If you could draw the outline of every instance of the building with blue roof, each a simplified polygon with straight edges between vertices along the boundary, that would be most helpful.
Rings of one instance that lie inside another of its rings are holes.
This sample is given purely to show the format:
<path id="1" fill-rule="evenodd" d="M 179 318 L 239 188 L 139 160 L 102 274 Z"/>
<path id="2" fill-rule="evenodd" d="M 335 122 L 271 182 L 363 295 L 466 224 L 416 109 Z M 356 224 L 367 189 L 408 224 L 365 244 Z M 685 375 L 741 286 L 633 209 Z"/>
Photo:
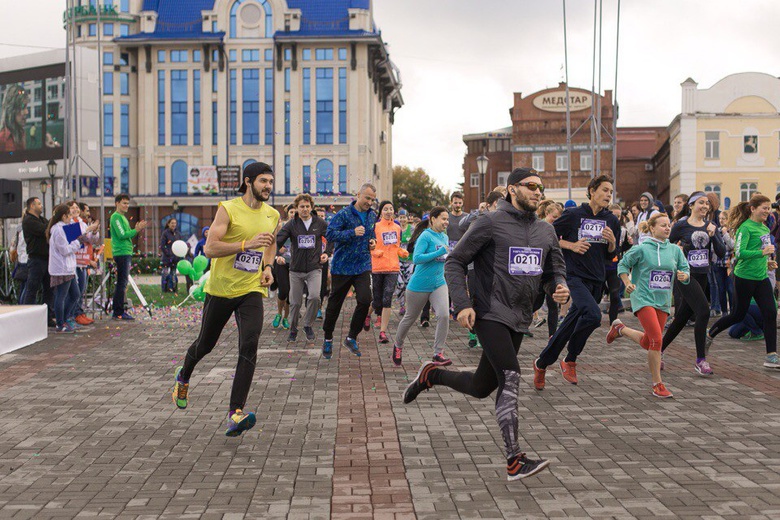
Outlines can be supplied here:
<path id="1" fill-rule="evenodd" d="M 105 187 L 99 187 L 95 179 L 83 179 L 82 194 L 94 198 L 102 188 L 109 195 L 128 191 L 140 205 L 152 212 L 159 227 L 177 201 L 179 222 L 191 218 L 193 227 L 209 223 L 223 194 L 193 193 L 191 170 L 206 171 L 213 165 L 245 166 L 258 160 L 272 164 L 277 172 L 274 201 L 276 207 L 291 202 L 296 194 L 309 191 L 324 206 L 347 204 L 358 187 L 367 181 L 376 184 L 380 198 L 392 195 L 392 127 L 395 113 L 402 105 L 400 73 L 391 60 L 374 18 L 371 0 L 112 0 L 98 12 L 96 0 L 90 0 L 89 5 L 69 9 L 64 18 L 76 45 L 94 48 L 101 42 L 102 59 Z"/>

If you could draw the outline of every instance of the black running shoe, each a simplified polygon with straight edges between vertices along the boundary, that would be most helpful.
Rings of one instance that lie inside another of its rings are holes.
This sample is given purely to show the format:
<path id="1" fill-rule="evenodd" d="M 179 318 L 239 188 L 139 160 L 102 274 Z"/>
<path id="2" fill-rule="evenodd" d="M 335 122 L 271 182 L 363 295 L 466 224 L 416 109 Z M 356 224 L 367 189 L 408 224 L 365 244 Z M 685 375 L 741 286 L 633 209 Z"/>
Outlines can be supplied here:
<path id="1" fill-rule="evenodd" d="M 427 361 L 422 364 L 415 379 L 407 386 L 403 396 L 403 400 L 404 404 L 408 404 L 415 400 L 418 395 L 424 390 L 427 390 L 433 386 L 428 379 L 431 371 L 436 368 L 435 364 L 431 361 Z"/>
<path id="2" fill-rule="evenodd" d="M 307 341 L 313 342 L 316 338 L 315 334 L 312 328 L 313 327 L 308 327 L 304 326 L 303 329 L 306 336 Z"/>
<path id="3" fill-rule="evenodd" d="M 507 481 L 513 481 L 526 478 L 534 475 L 540 472 L 549 466 L 549 460 L 536 460 L 528 459 L 524 452 L 519 455 L 512 458 L 507 461 Z"/>
<path id="4" fill-rule="evenodd" d="M 424 328 L 426 328 L 430 327 L 430 323 L 429 320 L 422 320 L 421 322 L 421 326 Z"/>
<path id="5" fill-rule="evenodd" d="M 297 330 L 291 330 L 289 334 L 288 341 L 289 342 L 293 343 L 296 342 L 297 338 Z"/>
<path id="6" fill-rule="evenodd" d="M 352 353 L 358 357 L 362 356 L 361 355 L 357 341 L 354 339 L 348 337 L 343 340 L 343 345 L 349 349 Z"/>

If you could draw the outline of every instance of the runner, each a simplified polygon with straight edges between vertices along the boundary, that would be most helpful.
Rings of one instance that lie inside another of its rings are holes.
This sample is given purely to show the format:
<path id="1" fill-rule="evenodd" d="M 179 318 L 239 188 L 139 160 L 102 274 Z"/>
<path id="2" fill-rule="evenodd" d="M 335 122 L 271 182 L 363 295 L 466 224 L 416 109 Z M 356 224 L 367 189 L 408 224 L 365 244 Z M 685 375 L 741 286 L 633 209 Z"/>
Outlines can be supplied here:
<path id="1" fill-rule="evenodd" d="M 323 249 L 322 239 L 327 229 L 327 223 L 316 215 L 312 215 L 313 199 L 309 194 L 304 193 L 297 196 L 292 205 L 297 210 L 290 220 L 281 228 L 277 236 L 277 248 L 281 248 L 284 243 L 290 242 L 292 260 L 289 265 L 290 289 L 289 297 L 290 313 L 290 333 L 287 341 L 293 342 L 297 341 L 298 324 L 305 288 L 308 292 L 303 328 L 307 341 L 312 342 L 316 339 L 312 326 L 319 308 L 322 270 L 322 265 L 328 263 L 328 255 Z"/>
<path id="2" fill-rule="evenodd" d="M 450 196 L 451 210 L 449 213 L 450 223 L 447 227 L 447 234 L 449 242 L 449 250 L 452 251 L 463 235 L 465 231 L 460 226 L 460 222 L 469 216 L 462 211 L 463 205 L 463 194 L 457 190 Z M 452 299 L 450 295 L 448 305 L 450 318 L 455 319 L 452 303 Z"/>
<path id="3" fill-rule="evenodd" d="M 317 319 L 323 319 L 322 307 L 328 295 L 329 283 L 329 261 L 322 264 L 322 271 L 319 307 L 317 313 Z M 324 236 L 322 239 L 323 244 L 322 253 L 328 253 L 329 259 L 332 255 L 332 247 L 329 246 Z M 327 216 L 325 208 L 317 206 L 316 211 L 317 216 L 327 223 L 326 215 Z"/>
<path id="4" fill-rule="evenodd" d="M 399 268 L 400 268 L 396 292 L 396 297 L 400 305 L 399 315 L 403 316 L 406 310 L 405 305 L 405 294 L 406 288 L 414 268 L 411 257 L 401 258 Z M 404 209 L 400 209 L 398 213 L 398 219 L 401 229 L 401 248 L 408 251 L 408 245 L 414 228 L 409 221 L 408 212 Z"/>
<path id="5" fill-rule="evenodd" d="M 551 226 L 537 219 L 535 213 L 544 188 L 536 171 L 518 167 L 508 177 L 509 192 L 506 200 L 499 201 L 497 210 L 482 216 L 475 221 L 446 261 L 446 275 L 458 314 L 458 321 L 463 327 L 476 329 L 484 350 L 475 372 L 457 372 L 444 370 L 431 362 L 425 362 L 404 393 L 404 403 L 409 404 L 423 391 L 439 384 L 477 398 L 485 398 L 497 389 L 495 409 L 507 460 L 507 479 L 511 481 L 532 476 L 548 466 L 550 461 L 530 459 L 520 451 L 518 433 L 518 399 L 520 372 L 517 355 L 523 336 L 531 323 L 533 299 L 542 284 L 560 302 L 566 301 L 569 295 L 565 279 L 565 267 L 558 240 Z M 476 287 L 475 304 L 470 299 L 465 276 L 467 265 L 475 261 Z"/>
<path id="6" fill-rule="evenodd" d="M 204 251 L 212 259 L 211 274 L 205 285 L 206 298 L 203 309 L 201 330 L 198 337 L 188 349 L 183 366 L 177 368 L 172 398 L 177 408 L 187 408 L 189 380 L 198 362 L 211 352 L 231 315 L 235 315 L 239 339 L 239 356 L 232 387 L 226 435 L 237 436 L 254 426 L 256 419 L 254 412 L 243 412 L 254 374 L 259 337 L 263 326 L 263 297 L 268 297 L 268 287 L 273 282 L 271 261 L 275 258 L 279 213 L 266 203 L 272 191 L 274 176 L 272 167 L 259 161 L 245 167 L 239 192 L 243 196 L 220 203 L 214 221 L 211 226 Z"/>
<path id="7" fill-rule="evenodd" d="M 289 239 L 278 248 L 273 271 L 274 284 L 272 285 L 271 290 L 277 290 L 277 313 L 272 322 L 273 329 L 280 326 L 286 330 L 291 328 L 288 320 L 290 308 L 289 296 L 290 290 L 290 264 L 292 261 L 290 250 L 291 245 Z M 295 208 L 292 203 L 285 208 L 286 219 L 279 223 L 282 227 L 295 218 Z"/>
<path id="8" fill-rule="evenodd" d="M 772 286 L 767 274 L 767 269 L 773 270 L 778 268 L 775 258 L 775 248 L 770 241 L 769 228 L 764 224 L 771 210 L 769 197 L 755 193 L 748 202 L 741 202 L 729 210 L 728 228 L 736 231 L 734 279 L 735 308 L 732 312 L 718 320 L 710 329 L 708 336 L 710 340 L 733 325 L 742 322 L 746 315 L 753 297 L 761 312 L 766 350 L 766 357 L 763 367 L 780 369 L 780 360 L 777 353 L 777 309 Z"/>
<path id="9" fill-rule="evenodd" d="M 383 201 L 378 208 L 380 219 L 375 225 L 376 246 L 371 253 L 372 259 L 373 308 L 377 315 L 377 320 L 380 328 L 379 339 L 380 343 L 388 343 L 387 328 L 392 310 L 392 299 L 400 273 L 400 265 L 399 258 L 408 258 L 408 252 L 400 247 L 401 237 L 401 227 L 394 222 L 395 211 L 391 201 Z"/>
<path id="10" fill-rule="evenodd" d="M 446 230 L 449 222 L 449 214 L 444 206 L 437 206 L 431 209 L 428 219 L 420 222 L 416 227 L 410 241 L 410 249 L 415 264 L 415 268 L 406 291 L 407 312 L 399 323 L 393 348 L 392 359 L 398 367 L 402 362 L 402 348 L 409 330 L 427 303 L 431 304 L 437 317 L 437 325 L 435 334 L 433 362 L 438 365 L 447 366 L 453 362 L 444 356 L 444 348 L 449 328 L 448 310 L 449 306 L 447 287 L 444 276 L 444 263 L 448 251 Z"/>
<path id="11" fill-rule="evenodd" d="M 588 203 L 564 211 L 554 224 L 555 234 L 561 238 L 560 243 L 566 263 L 567 283 L 572 295 L 572 304 L 562 323 L 534 364 L 534 383 L 537 390 L 544 389 L 546 369 L 557 360 L 562 350 L 568 345 L 568 355 L 560 363 L 561 372 L 567 383 L 578 384 L 576 362 L 589 337 L 601 324 L 601 311 L 598 303 L 601 299 L 606 278 L 605 264 L 616 250 L 616 239 L 621 235 L 618 219 L 607 209 L 612 198 L 613 188 L 610 176 L 601 175 L 591 180 L 587 188 Z"/>
<path id="12" fill-rule="evenodd" d="M 375 247 L 374 230 L 377 214 L 370 208 L 376 197 L 376 188 L 371 184 L 365 183 L 359 190 L 355 201 L 337 213 L 328 226 L 326 238 L 334 247 L 331 269 L 331 292 L 326 310 L 323 328 L 325 337 L 322 350 L 323 357 L 330 359 L 332 355 L 333 333 L 345 298 L 350 288 L 354 288 L 357 304 L 352 316 L 348 334 L 343 343 L 356 356 L 361 356 L 357 338 L 368 314 L 371 301 L 371 257 L 370 250 Z"/>
<path id="13" fill-rule="evenodd" d="M 625 293 L 630 296 L 632 310 L 639 320 L 644 332 L 626 327 L 619 318 L 613 321 L 606 338 L 607 343 L 611 344 L 616 338 L 624 336 L 638 344 L 647 351 L 648 364 L 653 382 L 652 395 L 661 398 L 669 398 L 674 396 L 665 386 L 661 379 L 661 360 L 662 336 L 664 325 L 669 315 L 672 299 L 672 287 L 674 278 L 685 284 L 690 283 L 689 266 L 681 249 L 668 241 L 671 230 L 670 219 L 664 214 L 656 214 L 647 221 L 651 238 L 632 248 L 623 256 L 618 266 L 618 273 L 626 288 Z"/>
<path id="14" fill-rule="evenodd" d="M 547 317 L 534 321 L 533 328 L 541 327 L 546 321 L 548 326 L 548 340 L 554 335 L 558 327 L 559 315 L 559 311 L 558 304 L 553 300 L 552 296 L 548 294 L 542 289 L 538 294 L 534 302 L 534 312 L 537 313 L 545 303 L 547 307 Z M 551 225 L 561 216 L 563 209 L 561 205 L 553 200 L 547 199 L 541 203 L 537 212 L 537 216 Z"/>
<path id="15" fill-rule="evenodd" d="M 710 209 L 709 201 L 704 192 L 696 191 L 689 196 L 687 204 L 681 209 L 680 218 L 672 227 L 669 241 L 680 246 L 687 259 L 690 270 L 690 283 L 680 285 L 679 307 L 675 309 L 674 319 L 664 335 L 663 340 L 662 353 L 671 344 L 686 325 L 690 318 L 695 316 L 694 336 L 696 347 L 696 361 L 693 369 L 701 376 L 713 376 L 713 371 L 706 359 L 707 350 L 709 346 L 706 335 L 710 313 L 710 304 L 708 300 L 710 295 L 708 278 L 710 271 L 712 248 L 719 257 L 725 255 L 725 246 L 717 230 L 717 225 L 707 220 L 707 216 Z"/>

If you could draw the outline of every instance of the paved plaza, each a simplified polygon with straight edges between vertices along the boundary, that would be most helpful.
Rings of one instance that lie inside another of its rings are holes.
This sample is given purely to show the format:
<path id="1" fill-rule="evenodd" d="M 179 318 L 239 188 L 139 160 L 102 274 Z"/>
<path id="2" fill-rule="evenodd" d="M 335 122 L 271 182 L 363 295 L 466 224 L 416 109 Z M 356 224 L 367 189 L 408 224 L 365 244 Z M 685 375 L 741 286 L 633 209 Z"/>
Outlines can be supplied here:
<path id="1" fill-rule="evenodd" d="M 710 352 L 715 376 L 706 380 L 693 372 L 692 329 L 686 329 L 667 353 L 664 378 L 676 398 L 664 401 L 651 396 L 644 352 L 626 340 L 605 345 L 606 322 L 591 338 L 579 363 L 580 385 L 570 386 L 552 369 L 544 392 L 533 390 L 531 363 L 544 344 L 546 326 L 524 341 L 519 356 L 523 370 L 520 399 L 521 442 L 530 455 L 552 459 L 551 470 L 524 481 L 508 482 L 492 399 L 476 400 L 440 387 L 424 393 L 411 405 L 402 405 L 401 392 L 431 352 L 433 329 L 413 328 L 401 368 L 392 365 L 389 345 L 377 344 L 375 331 L 361 334 L 362 358 L 338 348 L 329 362 L 320 356 L 321 330 L 316 345 L 287 345 L 285 331 L 270 328 L 272 302 L 268 302 L 256 373 L 247 408 L 258 413 L 258 426 L 237 439 L 224 436 L 226 412 L 237 353 L 237 332 L 232 319 L 213 353 L 198 366 L 192 380 L 190 408 L 177 411 L 170 398 L 173 373 L 199 329 L 199 308 L 162 312 L 133 324 L 104 321 L 90 333 L 58 336 L 0 358 L 0 518 L 422 518 L 599 518 L 780 519 L 780 373 L 762 368 L 764 349 L 762 342 L 741 343 L 721 334 Z M 465 331 L 452 321 L 448 352 L 456 369 L 475 368 L 481 352 L 467 348 Z M 637 320 L 623 313 L 629 325 Z"/>

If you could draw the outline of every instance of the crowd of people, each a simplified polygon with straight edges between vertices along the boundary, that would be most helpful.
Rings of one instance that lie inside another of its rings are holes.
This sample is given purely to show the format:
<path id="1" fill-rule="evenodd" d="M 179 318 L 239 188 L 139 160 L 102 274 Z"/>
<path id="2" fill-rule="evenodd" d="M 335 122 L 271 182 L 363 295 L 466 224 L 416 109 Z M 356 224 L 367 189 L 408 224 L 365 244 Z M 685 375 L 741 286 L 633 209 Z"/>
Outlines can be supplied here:
<path id="1" fill-rule="evenodd" d="M 509 481 L 529 477 L 548 467 L 548 460 L 528 458 L 519 445 L 518 396 L 520 389 L 519 349 L 524 337 L 541 333 L 546 322 L 547 343 L 533 360 L 533 385 L 543 392 L 550 367 L 560 371 L 564 381 L 575 386 L 581 379 L 577 364 L 590 338 L 608 314 L 607 345 L 625 337 L 646 350 L 653 397 L 668 398 L 673 395 L 663 382 L 664 352 L 686 326 L 692 326 L 695 346 L 694 372 L 708 378 L 714 372 L 706 357 L 717 335 L 727 330 L 732 337 L 765 343 L 764 367 L 778 370 L 775 244 L 780 237 L 779 193 L 774 203 L 761 193 L 724 211 L 714 193 L 679 194 L 668 207 L 646 192 L 627 208 L 614 204 L 611 177 L 595 176 L 588 185 L 586 203 L 545 199 L 542 176 L 533 169 L 518 168 L 473 211 L 464 213 L 462 193 L 452 193 L 449 207 L 434 206 L 419 217 L 378 198 L 374 185 L 361 185 L 352 203 L 328 218 L 310 194 L 299 194 L 282 215 L 268 203 L 275 176 L 269 164 L 253 163 L 243 170 L 240 197 L 220 203 L 213 223 L 205 229 L 198 249 L 211 260 L 199 335 L 188 348 L 183 365 L 176 370 L 172 396 L 177 408 L 187 408 L 190 380 L 200 360 L 210 353 L 232 315 L 238 327 L 238 360 L 229 406 L 227 436 L 238 436 L 256 424 L 255 413 L 244 411 L 254 373 L 259 338 L 264 327 L 262 298 L 276 290 L 277 309 L 270 326 L 289 331 L 288 343 L 298 344 L 300 322 L 306 342 L 313 345 L 321 328 L 321 356 L 328 361 L 339 346 L 358 358 L 361 354 L 359 335 L 374 328 L 396 367 L 404 363 L 403 351 L 412 325 L 430 326 L 433 311 L 436 320 L 429 360 L 424 361 L 403 394 L 406 405 L 432 387 L 445 387 L 479 399 L 496 393 L 495 414 L 504 444 Z M 71 203 L 56 207 L 51 222 L 42 218 L 39 199 L 29 199 L 20 239 L 26 243 L 27 282 L 23 301 L 34 302 L 39 291 L 52 310 L 57 332 L 71 332 L 82 325 L 76 304 L 83 289 L 79 270 L 88 268 L 100 241 L 86 207 Z M 114 319 L 129 320 L 123 300 L 133 236 L 147 224 L 141 220 L 132 229 L 125 216 L 130 198 L 120 194 L 110 223 L 114 258 L 120 278 L 114 298 Z M 453 371 L 445 349 L 452 319 L 468 331 L 468 346 L 482 350 L 476 371 Z M 161 239 L 163 267 L 175 267 L 170 245 L 181 238 L 170 220 Z M 334 337 L 344 302 L 351 294 L 355 299 L 345 336 Z M 626 296 L 641 328 L 628 327 L 619 317 Z M 390 330 L 394 307 L 401 318 L 395 331 Z M 163 275 L 163 287 L 173 285 L 168 271 Z M 64 232 L 71 223 L 78 223 L 77 232 Z"/>

